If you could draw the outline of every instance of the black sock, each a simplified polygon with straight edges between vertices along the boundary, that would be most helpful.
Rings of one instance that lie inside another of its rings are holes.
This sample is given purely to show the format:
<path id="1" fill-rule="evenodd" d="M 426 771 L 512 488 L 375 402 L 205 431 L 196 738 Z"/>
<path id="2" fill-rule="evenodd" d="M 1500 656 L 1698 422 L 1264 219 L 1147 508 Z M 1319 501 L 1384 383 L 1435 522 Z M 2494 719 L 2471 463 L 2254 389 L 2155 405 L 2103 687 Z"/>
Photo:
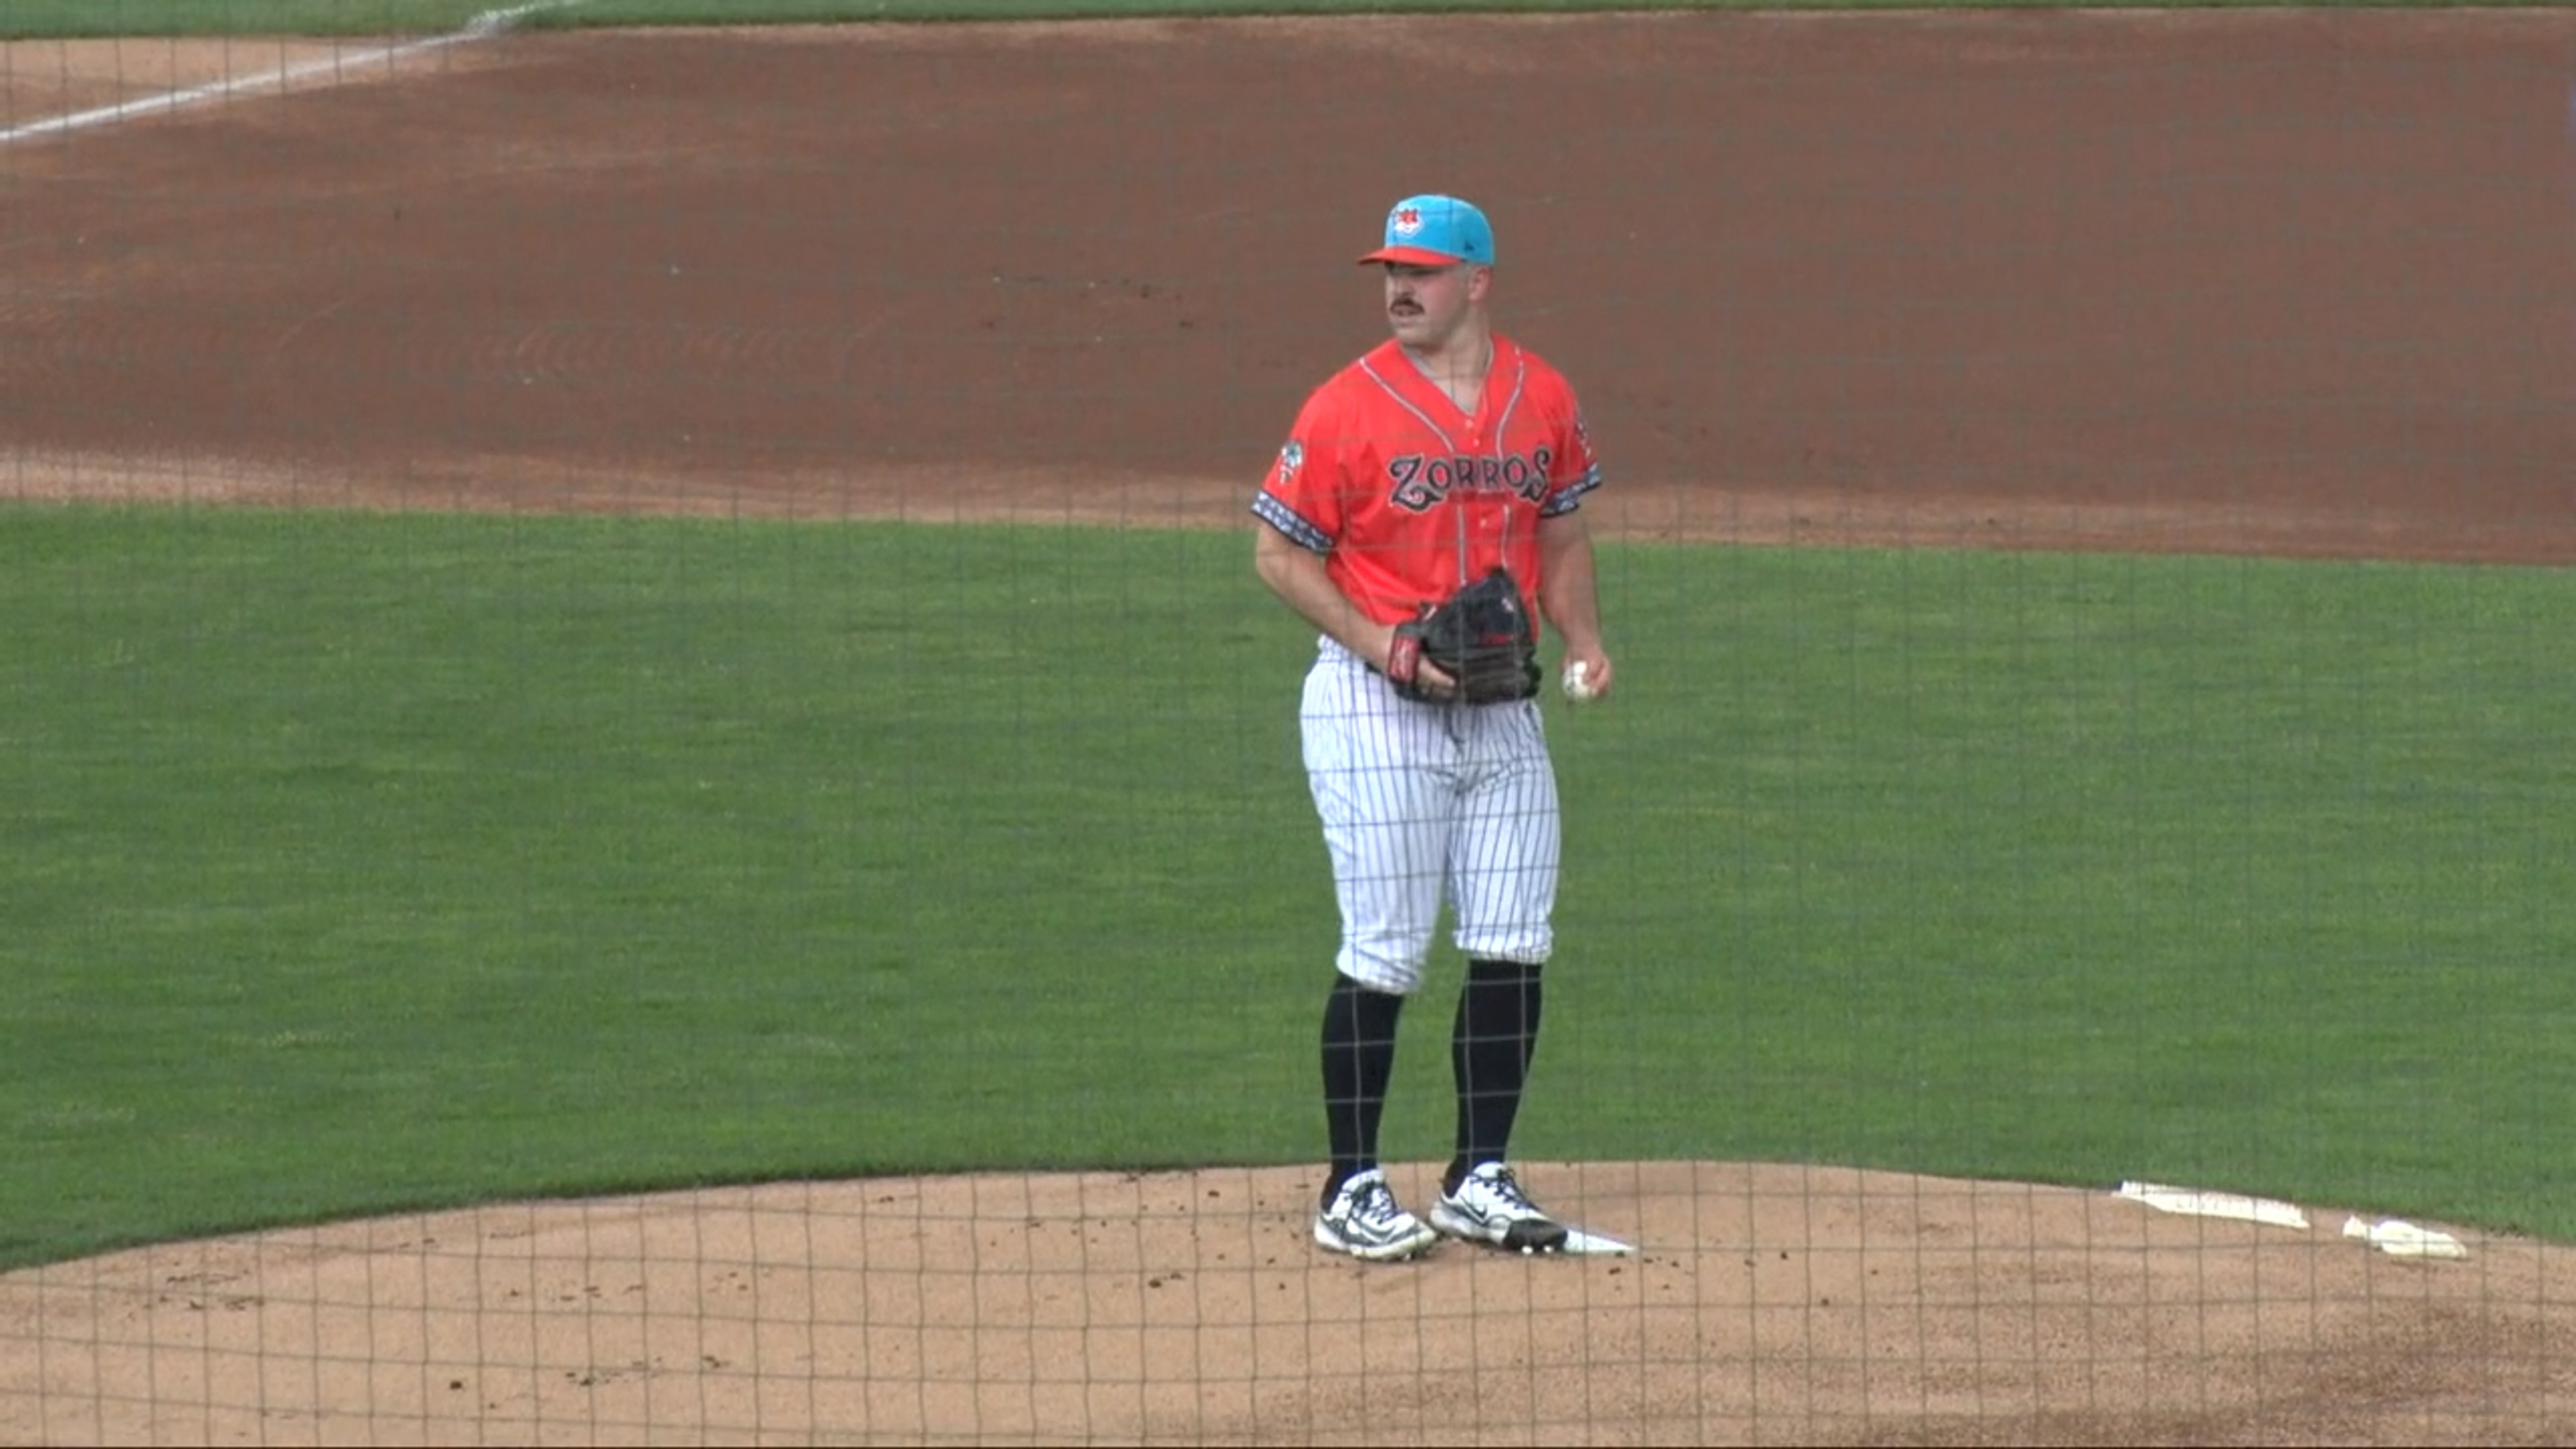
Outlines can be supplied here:
<path id="1" fill-rule="evenodd" d="M 1477 1165 L 1504 1160 L 1533 1054 L 1541 1013 L 1540 965 L 1507 961 L 1470 961 L 1453 1031 L 1452 1053 L 1458 1096 L 1456 1155 L 1444 1177 L 1444 1190 L 1454 1192 L 1462 1178 Z"/>
<path id="2" fill-rule="evenodd" d="M 1405 997 L 1371 990 L 1346 977 L 1338 977 L 1326 1004 L 1322 1032 L 1322 1074 L 1331 1168 L 1321 1196 L 1327 1205 L 1347 1179 L 1376 1165 L 1378 1130 L 1392 1074 L 1398 1017 Z"/>

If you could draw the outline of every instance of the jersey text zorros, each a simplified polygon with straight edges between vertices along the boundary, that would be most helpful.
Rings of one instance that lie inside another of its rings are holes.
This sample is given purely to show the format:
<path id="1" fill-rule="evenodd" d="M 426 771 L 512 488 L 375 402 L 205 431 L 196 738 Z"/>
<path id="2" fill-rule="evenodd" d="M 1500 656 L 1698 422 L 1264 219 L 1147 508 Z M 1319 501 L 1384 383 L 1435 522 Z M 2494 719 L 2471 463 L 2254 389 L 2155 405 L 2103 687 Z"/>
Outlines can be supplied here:
<path id="1" fill-rule="evenodd" d="M 1544 501 L 1549 483 L 1553 451 L 1541 445 L 1527 454 L 1502 457 L 1468 455 L 1430 456 L 1409 453 L 1389 460 L 1387 468 L 1394 487 L 1389 499 L 1395 507 L 1421 514 L 1443 501 L 1454 491 L 1511 492 L 1534 504 Z"/>

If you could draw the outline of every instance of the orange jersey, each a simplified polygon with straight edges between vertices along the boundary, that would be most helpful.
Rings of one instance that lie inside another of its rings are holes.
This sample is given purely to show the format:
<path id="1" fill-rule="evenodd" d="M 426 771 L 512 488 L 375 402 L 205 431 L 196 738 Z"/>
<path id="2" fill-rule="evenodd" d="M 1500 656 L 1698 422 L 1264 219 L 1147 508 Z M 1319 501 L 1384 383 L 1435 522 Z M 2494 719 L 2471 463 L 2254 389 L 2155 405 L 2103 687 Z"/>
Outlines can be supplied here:
<path id="1" fill-rule="evenodd" d="M 1470 418 L 1391 339 L 1331 377 L 1311 395 L 1253 504 L 1253 513 L 1292 540 L 1326 557 L 1327 573 L 1363 612 L 1378 623 L 1398 623 L 1500 562 L 1534 601 L 1540 588 L 1537 522 L 1572 511 L 1601 476 L 1570 384 L 1541 358 L 1497 335 L 1478 410 Z"/>

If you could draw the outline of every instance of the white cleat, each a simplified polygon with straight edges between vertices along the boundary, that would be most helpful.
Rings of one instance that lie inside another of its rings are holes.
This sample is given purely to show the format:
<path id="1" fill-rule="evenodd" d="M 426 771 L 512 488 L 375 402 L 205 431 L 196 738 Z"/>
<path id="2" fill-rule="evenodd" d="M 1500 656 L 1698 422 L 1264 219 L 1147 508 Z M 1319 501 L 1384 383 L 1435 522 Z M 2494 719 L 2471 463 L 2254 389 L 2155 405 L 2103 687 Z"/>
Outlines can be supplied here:
<path id="1" fill-rule="evenodd" d="M 1430 1224 L 1441 1233 L 1530 1253 L 1559 1251 L 1566 1246 L 1570 1231 L 1539 1208 L 1518 1183 L 1511 1169 L 1498 1161 L 1479 1165 L 1461 1180 L 1455 1192 L 1445 1193 L 1431 1209 Z"/>
<path id="2" fill-rule="evenodd" d="M 1439 1237 L 1431 1227 L 1399 1205 L 1381 1170 L 1372 1168 L 1350 1177 L 1315 1218 L 1313 1234 L 1318 1246 L 1364 1260 L 1382 1262 L 1413 1258 L 1430 1248 Z"/>

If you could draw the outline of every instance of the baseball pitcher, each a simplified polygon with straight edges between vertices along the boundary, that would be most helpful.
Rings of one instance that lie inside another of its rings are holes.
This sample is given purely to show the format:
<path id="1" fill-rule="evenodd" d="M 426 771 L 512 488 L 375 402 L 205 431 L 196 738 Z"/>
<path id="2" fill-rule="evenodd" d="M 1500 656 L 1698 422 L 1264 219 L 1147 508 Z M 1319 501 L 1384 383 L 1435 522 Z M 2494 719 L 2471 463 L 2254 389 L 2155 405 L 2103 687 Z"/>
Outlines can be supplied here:
<path id="1" fill-rule="evenodd" d="M 1302 753 L 1332 868 L 1343 931 L 1322 1028 L 1322 1074 L 1330 1165 L 1313 1231 L 1320 1246 L 1372 1261 L 1414 1257 L 1445 1235 L 1513 1249 L 1554 1251 L 1568 1233 L 1525 1192 L 1505 1158 L 1536 1041 L 1559 866 L 1559 796 L 1538 707 L 1537 617 L 1562 636 L 1569 696 L 1601 698 L 1614 682 L 1601 637 L 1592 546 L 1579 507 L 1600 476 L 1573 390 L 1550 365 L 1490 327 L 1487 306 L 1495 275 L 1494 233 L 1481 210 L 1455 197 L 1423 194 L 1397 203 L 1365 265 L 1381 267 L 1390 339 L 1329 378 L 1309 396 L 1252 506 L 1260 578 L 1322 635 L 1301 698 Z M 1453 1028 L 1457 1148 L 1426 1222 L 1399 1204 L 1376 1158 L 1402 1003 L 1418 989 L 1443 904 L 1468 965 Z"/>

